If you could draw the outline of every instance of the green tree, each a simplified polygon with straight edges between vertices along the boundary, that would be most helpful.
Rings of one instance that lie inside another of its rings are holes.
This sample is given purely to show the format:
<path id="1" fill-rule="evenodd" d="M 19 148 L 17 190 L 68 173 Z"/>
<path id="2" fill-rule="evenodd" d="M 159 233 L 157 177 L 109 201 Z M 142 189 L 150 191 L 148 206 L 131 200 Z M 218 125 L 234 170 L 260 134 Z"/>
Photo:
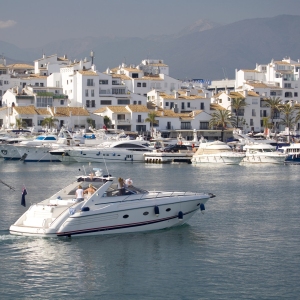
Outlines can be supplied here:
<path id="1" fill-rule="evenodd" d="M 233 98 L 231 103 L 231 107 L 234 109 L 236 116 L 236 126 L 238 129 L 239 125 L 239 122 L 240 120 L 238 116 L 239 115 L 239 111 L 247 106 L 246 99 L 242 97 L 238 98 Z"/>
<path id="2" fill-rule="evenodd" d="M 282 107 L 281 101 L 280 97 L 271 97 L 265 100 L 267 105 L 265 106 L 270 107 L 271 115 L 272 129 L 274 129 L 274 127 L 273 122 L 275 113 L 281 112 L 280 111 Z"/>
<path id="3" fill-rule="evenodd" d="M 104 118 L 103 118 L 105 126 L 108 128 L 110 127 L 111 121 L 109 117 L 108 116 L 104 116 Z"/>
<path id="4" fill-rule="evenodd" d="M 27 128 L 25 127 L 27 127 L 27 123 L 20 118 L 16 118 L 16 125 L 19 130 L 23 127 Z"/>
<path id="5" fill-rule="evenodd" d="M 95 126 L 95 120 L 94 120 L 91 118 L 87 118 L 86 120 L 89 126 L 90 127 L 94 128 Z"/>
<path id="6" fill-rule="evenodd" d="M 154 124 L 158 124 L 158 121 L 156 119 L 156 113 L 154 112 L 150 112 L 149 114 L 148 112 L 148 116 L 145 120 L 145 122 L 150 122 L 151 126 L 151 137 L 153 137 L 153 126 Z"/>
<path id="7" fill-rule="evenodd" d="M 227 125 L 234 126 L 236 125 L 236 122 L 231 113 L 231 112 L 225 109 L 218 109 L 213 113 L 211 114 L 211 118 L 212 117 L 209 122 L 209 126 L 212 128 L 216 127 L 217 128 L 221 128 L 221 140 L 224 141 L 224 130 L 229 126 Z"/>
<path id="8" fill-rule="evenodd" d="M 54 125 L 55 127 L 55 123 L 58 122 L 60 121 L 52 116 L 50 117 L 48 117 L 44 119 L 41 123 L 42 126 L 47 126 L 51 129 Z"/>

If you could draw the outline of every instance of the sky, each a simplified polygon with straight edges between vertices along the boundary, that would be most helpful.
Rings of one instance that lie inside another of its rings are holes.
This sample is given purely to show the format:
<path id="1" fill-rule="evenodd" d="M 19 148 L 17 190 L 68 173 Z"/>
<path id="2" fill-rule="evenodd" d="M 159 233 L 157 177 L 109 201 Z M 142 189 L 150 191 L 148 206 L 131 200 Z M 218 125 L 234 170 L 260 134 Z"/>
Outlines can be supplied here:
<path id="1" fill-rule="evenodd" d="M 76 0 L 0 0 L 0 40 L 13 44 L 21 48 L 29 48 L 42 46 L 50 42 L 73 38 L 110 36 L 123 37 L 144 37 L 152 35 L 164 35 L 177 33 L 201 19 L 205 19 L 222 24 L 227 24 L 246 19 L 272 17 L 283 14 L 300 15 L 300 0 L 179 0 Z"/>

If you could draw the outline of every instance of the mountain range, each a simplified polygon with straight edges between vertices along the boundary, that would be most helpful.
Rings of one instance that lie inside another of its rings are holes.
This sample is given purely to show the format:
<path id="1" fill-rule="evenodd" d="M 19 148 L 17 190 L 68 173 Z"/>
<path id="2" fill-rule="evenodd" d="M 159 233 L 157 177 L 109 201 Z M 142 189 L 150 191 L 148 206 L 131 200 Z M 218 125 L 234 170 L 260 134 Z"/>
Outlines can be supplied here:
<path id="1" fill-rule="evenodd" d="M 17 61 L 31 63 L 41 57 L 43 53 L 47 55 L 57 54 L 61 56 L 65 54 L 72 60 L 89 57 L 91 49 L 95 54 L 94 61 L 99 71 L 104 71 L 108 68 L 114 68 L 124 62 L 128 64 L 138 64 L 144 59 L 162 59 L 170 68 L 170 76 L 180 79 L 200 78 L 210 80 L 218 80 L 226 78 L 233 79 L 235 75 L 235 69 L 254 69 L 257 64 L 268 64 L 272 59 L 280 60 L 287 56 L 296 61 L 300 56 L 300 15 L 280 15 L 272 18 L 262 18 L 248 19 L 224 25 L 205 20 L 200 20 L 188 27 L 173 35 L 154 35 L 143 38 L 131 37 L 88 37 L 52 42 L 39 48 L 27 48 L 22 49 L 12 44 L 0 41 L 0 52 L 6 56 L 8 63 Z"/>

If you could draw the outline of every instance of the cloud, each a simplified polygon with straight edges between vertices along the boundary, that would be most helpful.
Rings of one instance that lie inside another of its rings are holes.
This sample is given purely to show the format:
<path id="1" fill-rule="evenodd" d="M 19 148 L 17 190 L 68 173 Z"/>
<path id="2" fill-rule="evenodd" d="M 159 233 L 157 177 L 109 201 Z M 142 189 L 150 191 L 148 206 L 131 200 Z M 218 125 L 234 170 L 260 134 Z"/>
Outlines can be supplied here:
<path id="1" fill-rule="evenodd" d="M 0 29 L 11 27 L 15 25 L 16 23 L 16 22 L 12 20 L 9 20 L 5 21 L 0 21 Z"/>

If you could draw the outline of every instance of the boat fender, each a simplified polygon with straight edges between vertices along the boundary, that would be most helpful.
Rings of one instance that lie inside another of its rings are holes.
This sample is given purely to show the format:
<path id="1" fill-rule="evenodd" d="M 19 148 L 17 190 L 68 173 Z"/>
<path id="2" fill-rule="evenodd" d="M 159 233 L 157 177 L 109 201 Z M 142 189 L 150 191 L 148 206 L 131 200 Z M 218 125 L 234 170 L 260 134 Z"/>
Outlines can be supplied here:
<path id="1" fill-rule="evenodd" d="M 183 219 L 183 212 L 181 211 L 179 211 L 178 216 L 179 221 L 182 221 Z"/>
<path id="2" fill-rule="evenodd" d="M 80 210 L 83 211 L 89 211 L 91 209 L 88 207 L 84 207 Z"/>
<path id="3" fill-rule="evenodd" d="M 203 203 L 201 203 L 200 206 L 201 213 L 202 211 L 204 214 L 205 208 L 205 207 Z"/>
<path id="4" fill-rule="evenodd" d="M 155 205 L 154 210 L 156 217 L 160 216 L 159 215 L 159 208 L 160 207 L 156 206 Z"/>

